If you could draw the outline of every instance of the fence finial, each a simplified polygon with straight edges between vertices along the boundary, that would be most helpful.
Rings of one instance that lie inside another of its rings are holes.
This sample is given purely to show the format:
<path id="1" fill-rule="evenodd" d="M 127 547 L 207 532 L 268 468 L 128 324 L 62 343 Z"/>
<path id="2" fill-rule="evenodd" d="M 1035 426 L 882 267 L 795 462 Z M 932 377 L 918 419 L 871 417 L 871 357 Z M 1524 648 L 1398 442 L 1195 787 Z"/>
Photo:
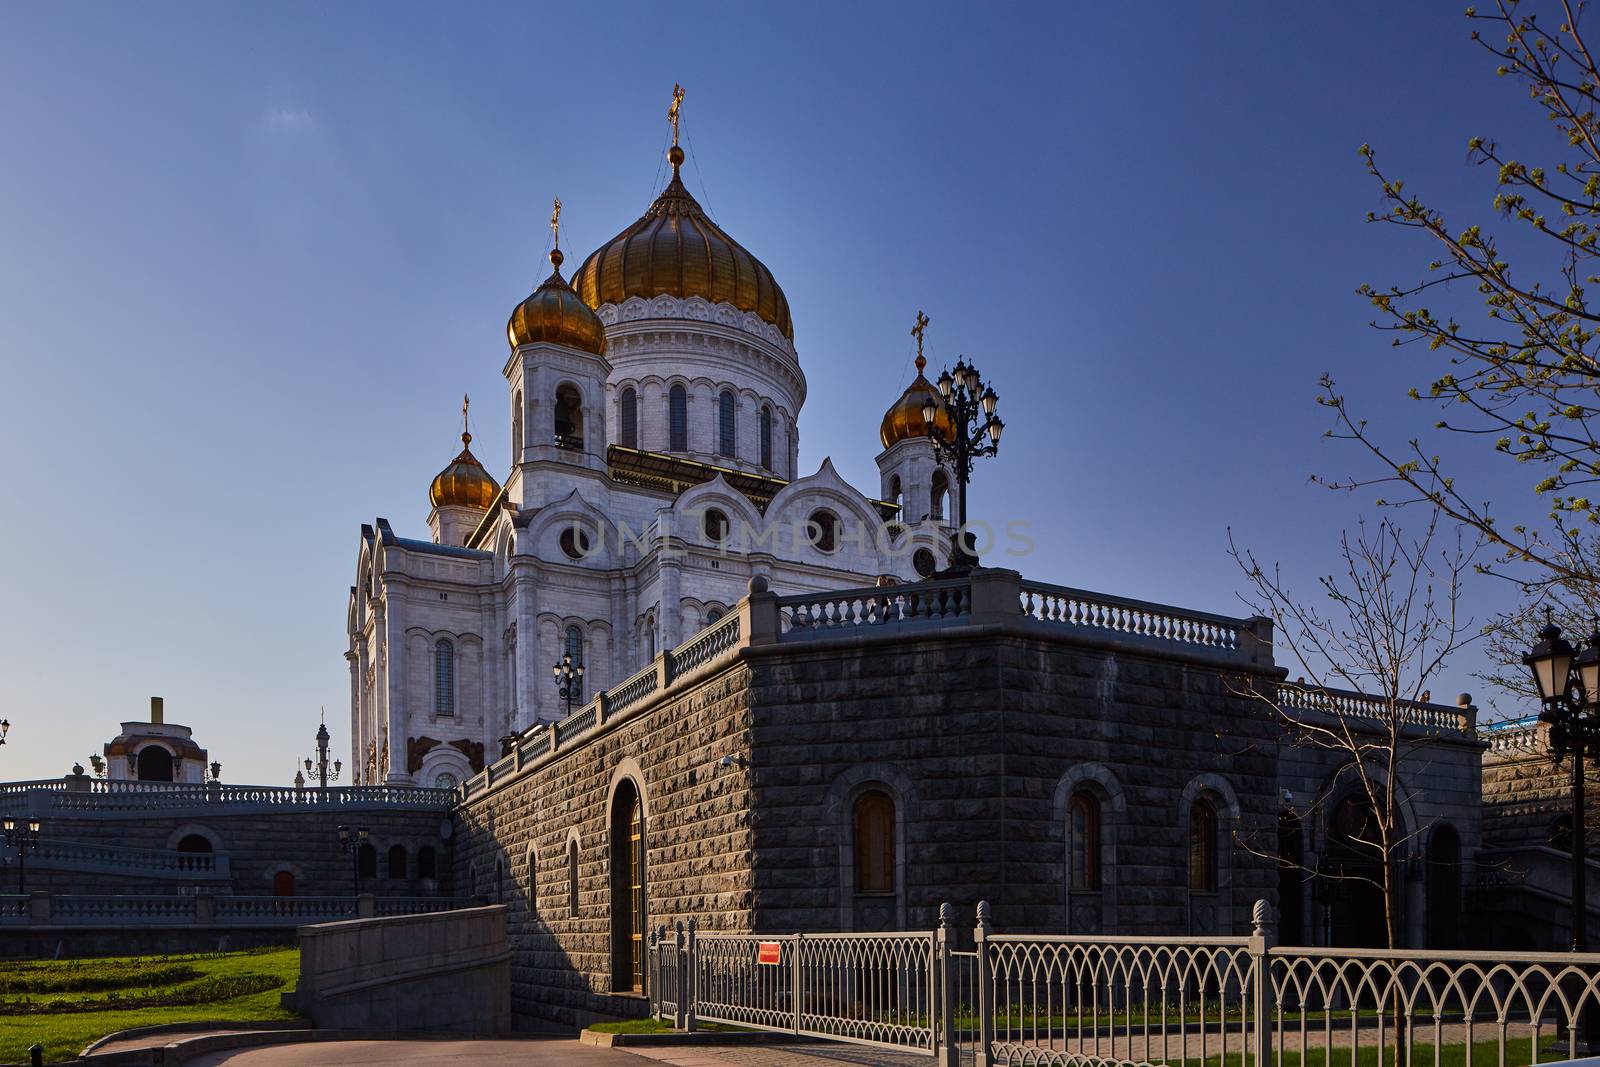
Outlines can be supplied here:
<path id="1" fill-rule="evenodd" d="M 1273 910 L 1271 904 L 1264 898 L 1255 901 L 1252 908 L 1253 935 L 1260 937 L 1269 936 L 1271 926 L 1273 922 Z"/>
<path id="2" fill-rule="evenodd" d="M 940 925 L 946 927 L 953 926 L 955 917 L 955 911 L 953 905 L 947 901 L 940 904 L 938 914 Z"/>
<path id="3" fill-rule="evenodd" d="M 980 900 L 977 905 L 976 912 L 978 924 L 987 925 L 991 920 L 991 911 L 989 902 L 986 900 Z"/>

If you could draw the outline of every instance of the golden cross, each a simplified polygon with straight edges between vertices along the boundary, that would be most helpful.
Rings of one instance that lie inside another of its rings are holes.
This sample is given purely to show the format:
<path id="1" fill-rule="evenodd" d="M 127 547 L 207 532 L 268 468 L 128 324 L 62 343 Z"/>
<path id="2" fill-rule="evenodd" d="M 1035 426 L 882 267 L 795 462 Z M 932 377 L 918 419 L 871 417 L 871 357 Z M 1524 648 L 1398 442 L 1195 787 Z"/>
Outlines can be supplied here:
<path id="1" fill-rule="evenodd" d="M 673 92 L 672 101 L 667 114 L 673 130 L 673 146 L 678 145 L 679 127 L 679 112 L 685 93 L 681 84 L 675 83 Z"/>
<path id="2" fill-rule="evenodd" d="M 559 219 L 562 208 L 562 203 L 557 196 L 553 202 L 553 209 L 550 222 L 553 238 L 553 247 L 559 248 Z"/>
<path id="3" fill-rule="evenodd" d="M 470 397 L 464 393 L 462 412 L 463 418 L 463 437 L 467 436 L 469 432 L 468 418 L 470 403 Z"/>
<path id="4" fill-rule="evenodd" d="M 925 329 L 931 320 L 919 309 L 916 318 L 916 324 L 910 332 L 916 339 L 918 360 L 923 361 L 923 342 Z"/>

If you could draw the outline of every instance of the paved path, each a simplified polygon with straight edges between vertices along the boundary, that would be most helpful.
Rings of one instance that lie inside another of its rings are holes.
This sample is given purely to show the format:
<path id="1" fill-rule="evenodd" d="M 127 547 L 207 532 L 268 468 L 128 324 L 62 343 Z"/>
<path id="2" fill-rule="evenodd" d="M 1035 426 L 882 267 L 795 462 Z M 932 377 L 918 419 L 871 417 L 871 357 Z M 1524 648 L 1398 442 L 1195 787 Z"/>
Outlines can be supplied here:
<path id="1" fill-rule="evenodd" d="M 188 1062 L 201 1067 L 322 1067 L 329 1064 L 352 1065 L 407 1065 L 411 1067 L 444 1067 L 448 1065 L 468 1064 L 479 1067 L 642 1067 L 640 1060 L 621 1051 L 585 1046 L 570 1038 L 502 1040 L 420 1040 L 321 1042 L 288 1044 L 214 1053 Z"/>
<path id="2" fill-rule="evenodd" d="M 696 1048 L 636 1048 L 625 1050 L 637 1057 L 677 1067 L 840 1067 L 845 1064 L 863 1067 L 927 1067 L 934 1062 L 931 1057 L 832 1042 L 813 1044 L 742 1046 L 703 1046 Z"/>

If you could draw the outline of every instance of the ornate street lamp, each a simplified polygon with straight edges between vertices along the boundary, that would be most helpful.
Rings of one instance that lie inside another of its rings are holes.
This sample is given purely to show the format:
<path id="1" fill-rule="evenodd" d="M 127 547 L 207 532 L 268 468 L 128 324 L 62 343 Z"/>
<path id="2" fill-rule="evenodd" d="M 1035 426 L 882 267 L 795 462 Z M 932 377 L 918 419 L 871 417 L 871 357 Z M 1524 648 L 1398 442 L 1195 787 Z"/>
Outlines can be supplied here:
<path id="1" fill-rule="evenodd" d="M 573 701 L 581 695 L 581 685 L 584 669 L 582 663 L 574 663 L 570 653 L 564 653 L 561 659 L 553 668 L 554 679 L 561 699 L 565 701 L 566 715 L 571 715 Z"/>
<path id="2" fill-rule="evenodd" d="M 41 831 L 41 821 L 36 817 L 20 820 L 12 816 L 7 816 L 0 820 L 0 829 L 3 833 L 5 844 L 16 851 L 18 866 L 18 894 L 25 894 L 25 855 L 29 848 L 37 849 Z"/>
<path id="3" fill-rule="evenodd" d="M 368 843 L 369 829 L 365 827 L 351 827 L 341 824 L 337 828 L 339 845 L 342 851 L 352 856 L 353 881 L 354 895 L 359 896 L 360 874 L 360 855 L 362 847 Z"/>
<path id="4" fill-rule="evenodd" d="M 342 761 L 336 759 L 331 762 L 331 772 L 329 758 L 329 746 L 330 736 L 324 721 L 319 726 L 316 736 L 317 754 L 315 760 L 308 757 L 303 762 L 306 774 L 316 774 L 320 781 L 320 789 L 325 791 L 329 781 L 337 781 L 342 769 Z"/>
<path id="5" fill-rule="evenodd" d="M 220 776 L 221 766 L 219 761 L 213 761 L 209 767 L 209 776 L 207 781 L 212 784 L 220 784 Z"/>
<path id="6" fill-rule="evenodd" d="M 938 398 L 929 395 L 924 401 L 922 413 L 937 461 L 953 466 L 957 484 L 957 535 L 951 556 L 951 566 L 943 573 L 957 575 L 968 572 L 979 561 L 971 549 L 971 539 L 967 531 L 967 489 L 974 459 L 995 456 L 1005 424 L 995 413 L 998 397 L 992 388 L 984 384 L 977 369 L 962 358 L 952 371 L 943 372 L 937 382 Z M 938 418 L 942 410 L 947 420 L 942 425 Z"/>
<path id="7" fill-rule="evenodd" d="M 1562 638 L 1560 629 L 1549 619 L 1523 661 L 1532 673 L 1543 708 L 1538 719 L 1547 724 L 1550 749 L 1555 759 L 1571 756 L 1571 809 L 1572 831 L 1570 904 L 1572 920 L 1572 951 L 1586 951 L 1586 849 L 1584 772 L 1585 758 L 1600 758 L 1600 619 L 1582 652 L 1575 655 L 1572 645 Z"/>
<path id="8" fill-rule="evenodd" d="M 6 744 L 6 735 L 8 734 L 10 726 L 9 720 L 5 719 L 0 719 L 0 745 Z"/>

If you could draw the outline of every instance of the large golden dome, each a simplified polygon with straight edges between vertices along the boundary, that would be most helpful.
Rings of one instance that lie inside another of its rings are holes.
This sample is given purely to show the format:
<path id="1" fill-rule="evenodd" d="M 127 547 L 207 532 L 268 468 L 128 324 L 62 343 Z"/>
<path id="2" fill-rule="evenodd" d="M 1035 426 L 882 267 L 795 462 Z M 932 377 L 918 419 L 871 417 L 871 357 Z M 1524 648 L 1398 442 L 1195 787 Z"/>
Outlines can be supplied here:
<path id="1" fill-rule="evenodd" d="M 463 451 L 434 478 L 430 488 L 430 500 L 434 507 L 461 506 L 487 511 L 501 488 L 470 451 L 471 433 L 462 432 Z"/>
<path id="2" fill-rule="evenodd" d="M 885 413 L 880 429 L 880 438 L 885 449 L 911 437 L 927 437 L 928 427 L 923 415 L 923 406 L 926 398 L 932 396 L 937 403 L 939 399 L 937 388 L 923 376 L 926 360 L 919 354 L 915 361 L 917 372 L 916 378 L 897 401 Z M 938 403 L 934 423 L 947 440 L 950 436 L 950 421 L 942 403 Z"/>
<path id="3" fill-rule="evenodd" d="M 788 301 L 769 269 L 709 219 L 684 186 L 678 173 L 684 154 L 675 144 L 668 155 L 673 165 L 673 178 L 643 217 L 591 254 L 574 276 L 573 288 L 592 309 L 606 303 L 618 304 L 633 296 L 649 298 L 665 293 L 681 298 L 697 295 L 713 303 L 728 302 L 741 310 L 754 312 L 792 341 L 793 327 Z"/>
<path id="4" fill-rule="evenodd" d="M 513 350 L 524 344 L 544 342 L 567 346 L 600 355 L 604 355 L 606 344 L 604 327 L 596 314 L 573 290 L 559 272 L 563 257 L 558 247 L 549 254 L 554 271 L 536 290 L 515 308 L 507 324 L 508 341 Z"/>

